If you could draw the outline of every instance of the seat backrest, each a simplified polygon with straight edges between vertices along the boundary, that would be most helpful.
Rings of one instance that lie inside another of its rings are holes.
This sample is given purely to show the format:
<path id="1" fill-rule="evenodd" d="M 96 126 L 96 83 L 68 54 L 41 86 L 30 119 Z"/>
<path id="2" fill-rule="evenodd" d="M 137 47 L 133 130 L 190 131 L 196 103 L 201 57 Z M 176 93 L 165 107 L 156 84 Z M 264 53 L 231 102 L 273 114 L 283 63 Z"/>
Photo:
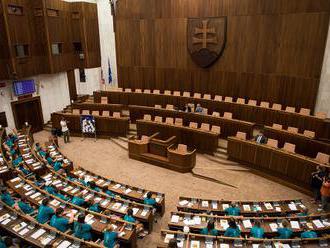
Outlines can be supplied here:
<path id="1" fill-rule="evenodd" d="M 189 125 L 190 128 L 194 128 L 197 129 L 198 128 L 198 124 L 195 122 L 190 122 Z"/>
<path id="2" fill-rule="evenodd" d="M 303 135 L 310 138 L 315 138 L 315 132 L 313 131 L 308 130 L 304 130 Z"/>
<path id="3" fill-rule="evenodd" d="M 95 116 L 99 116 L 99 111 L 95 111 L 97 110 L 93 111 L 92 110 L 92 115 Z"/>
<path id="4" fill-rule="evenodd" d="M 90 114 L 90 110 L 82 110 L 82 115 L 89 115 Z"/>
<path id="5" fill-rule="evenodd" d="M 224 112 L 224 116 L 223 117 L 227 119 L 232 119 L 232 115 L 234 115 L 230 112 Z"/>
<path id="6" fill-rule="evenodd" d="M 183 124 L 183 119 L 181 118 L 175 118 L 175 125 L 180 126 L 184 125 Z"/>
<path id="7" fill-rule="evenodd" d="M 210 131 L 210 124 L 206 123 L 202 123 L 201 126 L 201 130 L 208 131 Z"/>
<path id="8" fill-rule="evenodd" d="M 261 100 L 260 107 L 267 108 L 269 108 L 270 104 L 268 103 L 270 102 L 262 101 Z"/>
<path id="9" fill-rule="evenodd" d="M 170 124 L 174 124 L 174 119 L 171 117 L 167 117 L 166 116 L 165 123 Z"/>
<path id="10" fill-rule="evenodd" d="M 299 112 L 301 115 L 310 115 L 311 110 L 306 108 L 301 108 Z"/>
<path id="11" fill-rule="evenodd" d="M 160 116 L 155 116 L 155 117 L 154 121 L 157 122 L 163 122 L 162 117 Z"/>
<path id="12" fill-rule="evenodd" d="M 324 153 L 318 152 L 318 153 L 315 159 L 317 162 L 324 164 L 328 164 L 329 162 L 329 155 Z"/>
<path id="13" fill-rule="evenodd" d="M 244 132 L 237 131 L 239 132 L 236 133 L 236 137 L 243 140 L 246 140 L 247 136 L 248 135 Z"/>
<path id="14" fill-rule="evenodd" d="M 113 117 L 116 118 L 120 118 L 121 116 L 120 112 L 113 112 Z"/>
<path id="15" fill-rule="evenodd" d="M 174 106 L 170 104 L 167 104 L 166 107 L 167 110 L 174 110 Z"/>
<path id="16" fill-rule="evenodd" d="M 287 143 L 287 141 L 284 145 L 283 150 L 287 151 L 288 152 L 295 153 L 295 149 L 296 145 L 291 143 Z"/>
<path id="17" fill-rule="evenodd" d="M 203 98 L 206 99 L 210 100 L 211 99 L 211 95 L 209 94 L 205 94 L 204 93 Z"/>
<path id="18" fill-rule="evenodd" d="M 327 113 L 323 112 L 316 112 L 315 115 L 316 117 L 322 119 L 326 119 L 327 117 Z"/>
<path id="19" fill-rule="evenodd" d="M 267 141 L 267 145 L 274 148 L 278 148 L 278 140 L 272 139 L 269 138 Z"/>
<path id="20" fill-rule="evenodd" d="M 117 88 L 117 91 L 122 92 L 123 92 L 123 88 Z"/>
<path id="21" fill-rule="evenodd" d="M 243 98 L 237 98 L 237 99 L 236 103 L 243 104 L 245 104 L 245 99 Z"/>
<path id="22" fill-rule="evenodd" d="M 164 95 L 171 95 L 171 91 L 169 90 L 165 90 L 164 93 Z"/>
<path id="23" fill-rule="evenodd" d="M 141 137 L 141 141 L 148 142 L 149 142 L 150 138 L 149 136 L 143 135 Z"/>
<path id="24" fill-rule="evenodd" d="M 272 109 L 277 110 L 281 110 L 282 109 L 282 105 L 281 104 L 273 103 L 272 108 Z"/>
<path id="25" fill-rule="evenodd" d="M 208 114 L 208 109 L 207 108 L 203 108 L 202 113 L 206 115 Z"/>
<path id="26" fill-rule="evenodd" d="M 102 116 L 107 117 L 111 116 L 110 115 L 110 112 L 108 111 L 102 111 Z"/>
<path id="27" fill-rule="evenodd" d="M 133 91 L 129 88 L 125 88 L 125 90 L 123 91 L 127 92 L 131 92 Z"/>
<path id="28" fill-rule="evenodd" d="M 145 121 L 151 121 L 151 115 L 147 114 L 145 114 L 143 118 Z"/>
<path id="29" fill-rule="evenodd" d="M 286 112 L 295 113 L 295 107 L 293 107 L 287 106 L 285 110 Z"/>
<path id="30" fill-rule="evenodd" d="M 153 89 L 153 94 L 160 94 L 160 90 L 155 89 L 154 91 Z"/>
<path id="31" fill-rule="evenodd" d="M 201 93 L 194 93 L 193 97 L 196 98 L 201 98 Z"/>
<path id="32" fill-rule="evenodd" d="M 142 93 L 142 89 L 135 89 L 135 93 Z"/>
<path id="33" fill-rule="evenodd" d="M 187 145 L 183 144 L 178 144 L 177 151 L 177 152 L 185 154 L 186 152 L 187 154 Z"/>
<path id="34" fill-rule="evenodd" d="M 184 91 L 183 94 L 184 97 L 190 97 L 190 92 Z"/>
<path id="35" fill-rule="evenodd" d="M 146 93 L 150 94 L 151 92 L 151 90 L 149 89 L 144 89 L 144 93 Z"/>
<path id="36" fill-rule="evenodd" d="M 101 97 L 101 104 L 108 104 L 108 97 Z"/>
<path id="37" fill-rule="evenodd" d="M 80 115 L 80 110 L 78 109 L 73 109 L 72 112 L 72 114 L 76 115 Z"/>
<path id="38" fill-rule="evenodd" d="M 173 94 L 175 96 L 180 96 L 181 94 L 181 92 L 179 91 L 174 91 Z"/>
<path id="39" fill-rule="evenodd" d="M 212 116 L 216 117 L 220 117 L 220 113 L 218 112 L 214 112 L 213 111 Z"/>
<path id="40" fill-rule="evenodd" d="M 224 100 L 226 102 L 233 102 L 233 98 L 231 97 L 226 96 Z"/>
<path id="41" fill-rule="evenodd" d="M 257 101 L 255 100 L 249 100 L 248 103 L 248 105 L 253 106 L 257 106 Z"/>
<path id="42" fill-rule="evenodd" d="M 279 130 L 283 130 L 281 129 L 283 128 L 281 124 L 279 124 L 273 123 L 272 127 L 275 129 Z"/>
<path id="43" fill-rule="evenodd" d="M 222 96 L 218 95 L 215 95 L 214 100 L 217 101 L 222 101 Z"/>
<path id="44" fill-rule="evenodd" d="M 220 126 L 212 125 L 211 131 L 215 133 L 220 134 L 221 132 L 221 127 Z"/>
<path id="45" fill-rule="evenodd" d="M 154 107 L 157 109 L 161 109 L 163 107 L 160 105 L 155 105 Z"/>
<path id="46" fill-rule="evenodd" d="M 298 128 L 294 127 L 288 127 L 287 131 L 291 133 L 298 133 Z"/>

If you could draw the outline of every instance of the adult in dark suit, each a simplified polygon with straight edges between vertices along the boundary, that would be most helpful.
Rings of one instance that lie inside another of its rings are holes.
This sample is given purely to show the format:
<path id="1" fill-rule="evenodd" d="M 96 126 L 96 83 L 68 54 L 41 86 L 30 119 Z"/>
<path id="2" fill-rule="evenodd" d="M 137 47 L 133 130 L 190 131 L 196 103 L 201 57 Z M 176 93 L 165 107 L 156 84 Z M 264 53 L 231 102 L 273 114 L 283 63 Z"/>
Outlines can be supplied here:
<path id="1" fill-rule="evenodd" d="M 264 132 L 265 131 L 261 130 L 260 129 L 259 134 L 256 135 L 254 139 L 258 144 L 266 144 L 267 142 L 267 138 L 264 134 Z"/>

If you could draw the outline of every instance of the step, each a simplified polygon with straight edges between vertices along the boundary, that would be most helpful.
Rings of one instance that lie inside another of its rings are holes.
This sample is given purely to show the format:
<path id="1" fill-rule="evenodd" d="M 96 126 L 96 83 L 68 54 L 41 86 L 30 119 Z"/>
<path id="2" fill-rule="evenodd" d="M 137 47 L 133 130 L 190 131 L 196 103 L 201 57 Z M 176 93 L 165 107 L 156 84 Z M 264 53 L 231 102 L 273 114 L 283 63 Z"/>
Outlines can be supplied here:
<path id="1" fill-rule="evenodd" d="M 123 141 L 117 138 L 110 138 L 110 139 L 112 142 L 125 150 L 128 150 L 128 142 Z"/>

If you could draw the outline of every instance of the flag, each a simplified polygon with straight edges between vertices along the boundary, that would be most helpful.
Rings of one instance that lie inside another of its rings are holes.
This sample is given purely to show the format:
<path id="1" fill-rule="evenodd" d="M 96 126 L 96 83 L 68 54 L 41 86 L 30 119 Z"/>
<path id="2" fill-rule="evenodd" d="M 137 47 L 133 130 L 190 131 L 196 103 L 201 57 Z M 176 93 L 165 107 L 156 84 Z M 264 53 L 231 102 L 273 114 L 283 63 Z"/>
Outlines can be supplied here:
<path id="1" fill-rule="evenodd" d="M 103 70 L 101 67 L 101 84 L 105 84 L 104 73 L 103 74 Z"/>
<path id="2" fill-rule="evenodd" d="M 112 73 L 110 64 L 110 60 L 108 58 L 108 70 L 109 74 L 108 81 L 109 79 L 109 84 L 112 84 Z"/>

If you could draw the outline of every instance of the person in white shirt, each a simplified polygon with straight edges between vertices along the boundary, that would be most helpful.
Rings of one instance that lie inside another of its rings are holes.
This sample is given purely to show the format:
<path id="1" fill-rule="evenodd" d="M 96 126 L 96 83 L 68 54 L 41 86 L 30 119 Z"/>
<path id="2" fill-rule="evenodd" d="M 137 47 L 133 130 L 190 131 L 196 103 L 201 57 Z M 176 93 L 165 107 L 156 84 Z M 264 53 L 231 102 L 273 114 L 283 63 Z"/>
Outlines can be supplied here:
<path id="1" fill-rule="evenodd" d="M 62 118 L 61 122 L 60 120 L 61 130 L 63 134 L 64 142 L 66 143 L 70 142 L 70 135 L 69 130 L 67 124 L 67 120 L 66 122 L 65 118 Z"/>

